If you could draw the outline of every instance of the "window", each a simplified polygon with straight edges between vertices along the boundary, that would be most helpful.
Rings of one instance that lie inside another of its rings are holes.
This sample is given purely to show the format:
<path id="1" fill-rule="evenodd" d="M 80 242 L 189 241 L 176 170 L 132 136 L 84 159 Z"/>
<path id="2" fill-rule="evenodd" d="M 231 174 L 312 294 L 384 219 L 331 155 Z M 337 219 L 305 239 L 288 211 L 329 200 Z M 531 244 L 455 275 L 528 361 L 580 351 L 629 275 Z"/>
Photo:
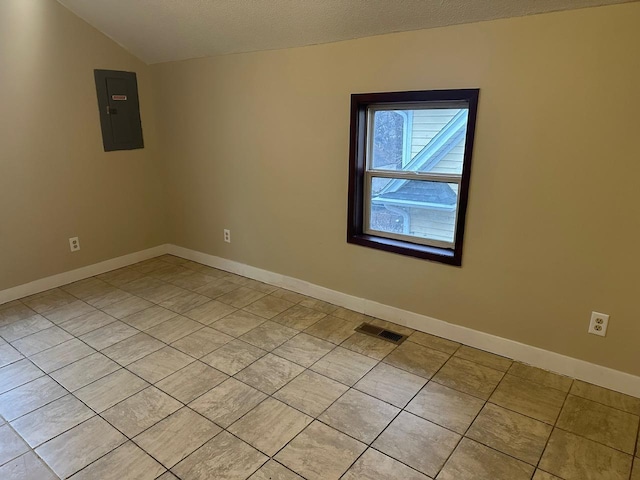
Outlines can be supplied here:
<path id="1" fill-rule="evenodd" d="M 353 94 L 351 104 L 351 126 L 348 242 L 398 253 L 461 266 L 464 225 L 468 193 L 471 157 L 479 89 Z"/>

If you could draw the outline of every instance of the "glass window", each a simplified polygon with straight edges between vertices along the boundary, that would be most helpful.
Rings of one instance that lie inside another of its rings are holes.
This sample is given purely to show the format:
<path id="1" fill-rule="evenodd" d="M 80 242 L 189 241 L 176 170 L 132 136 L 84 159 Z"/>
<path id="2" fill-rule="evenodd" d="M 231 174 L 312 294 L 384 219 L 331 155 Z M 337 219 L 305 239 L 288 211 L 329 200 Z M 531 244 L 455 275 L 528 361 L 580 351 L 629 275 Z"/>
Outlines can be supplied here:
<path id="1" fill-rule="evenodd" d="M 478 90 L 439 91 L 363 94 L 352 96 L 352 128 L 349 211 L 349 242 L 391 251 L 460 265 L 473 139 L 478 96 Z"/>

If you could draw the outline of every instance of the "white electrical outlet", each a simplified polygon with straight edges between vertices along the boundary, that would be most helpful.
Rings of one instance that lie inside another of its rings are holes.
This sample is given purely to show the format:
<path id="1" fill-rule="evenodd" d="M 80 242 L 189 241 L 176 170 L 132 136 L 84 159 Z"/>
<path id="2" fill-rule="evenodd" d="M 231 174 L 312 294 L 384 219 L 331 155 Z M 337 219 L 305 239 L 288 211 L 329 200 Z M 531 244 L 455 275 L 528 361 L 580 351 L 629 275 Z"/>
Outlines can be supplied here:
<path id="1" fill-rule="evenodd" d="M 227 243 L 231 243 L 230 230 L 228 229 L 224 229 L 224 241 Z"/>
<path id="2" fill-rule="evenodd" d="M 74 238 L 69 238 L 69 243 L 71 252 L 75 252 L 80 250 L 80 246 L 79 239 L 78 237 L 72 237 Z"/>
<path id="3" fill-rule="evenodd" d="M 609 319 L 609 315 L 597 312 L 592 312 L 591 317 L 588 333 L 596 335 L 605 337 L 606 335 Z"/>

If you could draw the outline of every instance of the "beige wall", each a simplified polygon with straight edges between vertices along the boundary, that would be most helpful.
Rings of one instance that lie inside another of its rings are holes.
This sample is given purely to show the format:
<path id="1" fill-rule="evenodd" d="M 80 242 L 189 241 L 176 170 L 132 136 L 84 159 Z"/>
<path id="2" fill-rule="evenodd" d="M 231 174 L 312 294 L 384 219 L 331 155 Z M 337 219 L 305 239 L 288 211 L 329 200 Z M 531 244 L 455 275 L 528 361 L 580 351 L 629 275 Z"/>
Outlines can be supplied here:
<path id="1" fill-rule="evenodd" d="M 312 47 L 202 59 L 154 66 L 163 152 L 167 170 L 172 241 L 180 245 L 295 277 L 341 291 L 640 375 L 639 243 L 640 231 L 638 113 L 640 109 L 640 3 L 622 5 L 390 35 Z M 359 92 L 478 87 L 481 91 L 462 269 L 346 244 L 346 231 L 349 115 L 349 94 Z M 592 309 L 612 315 L 607 339 L 586 334 Z M 233 244 L 222 243 L 222 228 L 231 228 Z"/>
<path id="2" fill-rule="evenodd" d="M 157 145 L 150 91 L 150 69 L 134 57 L 53 0 L 1 0 L 0 5 L 0 182 L 0 290 L 40 278 L 165 243 L 163 186 L 157 155 Z M 94 68 L 136 71 L 138 76 L 146 149 L 136 151 L 103 153 L 93 74 Z M 68 237 L 80 236 L 81 251 L 73 254 L 69 252 Z"/>

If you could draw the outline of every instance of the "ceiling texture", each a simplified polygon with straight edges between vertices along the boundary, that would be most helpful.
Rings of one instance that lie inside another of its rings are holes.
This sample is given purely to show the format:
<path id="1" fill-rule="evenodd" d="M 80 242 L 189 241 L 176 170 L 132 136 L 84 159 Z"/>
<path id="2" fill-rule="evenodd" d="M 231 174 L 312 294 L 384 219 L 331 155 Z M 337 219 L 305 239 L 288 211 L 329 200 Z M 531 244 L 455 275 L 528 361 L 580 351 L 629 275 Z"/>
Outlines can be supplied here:
<path id="1" fill-rule="evenodd" d="M 636 0 L 57 0 L 63 5 L 148 64 L 235 53 L 303 46 L 383 34 L 564 10 L 628 2 Z"/>

